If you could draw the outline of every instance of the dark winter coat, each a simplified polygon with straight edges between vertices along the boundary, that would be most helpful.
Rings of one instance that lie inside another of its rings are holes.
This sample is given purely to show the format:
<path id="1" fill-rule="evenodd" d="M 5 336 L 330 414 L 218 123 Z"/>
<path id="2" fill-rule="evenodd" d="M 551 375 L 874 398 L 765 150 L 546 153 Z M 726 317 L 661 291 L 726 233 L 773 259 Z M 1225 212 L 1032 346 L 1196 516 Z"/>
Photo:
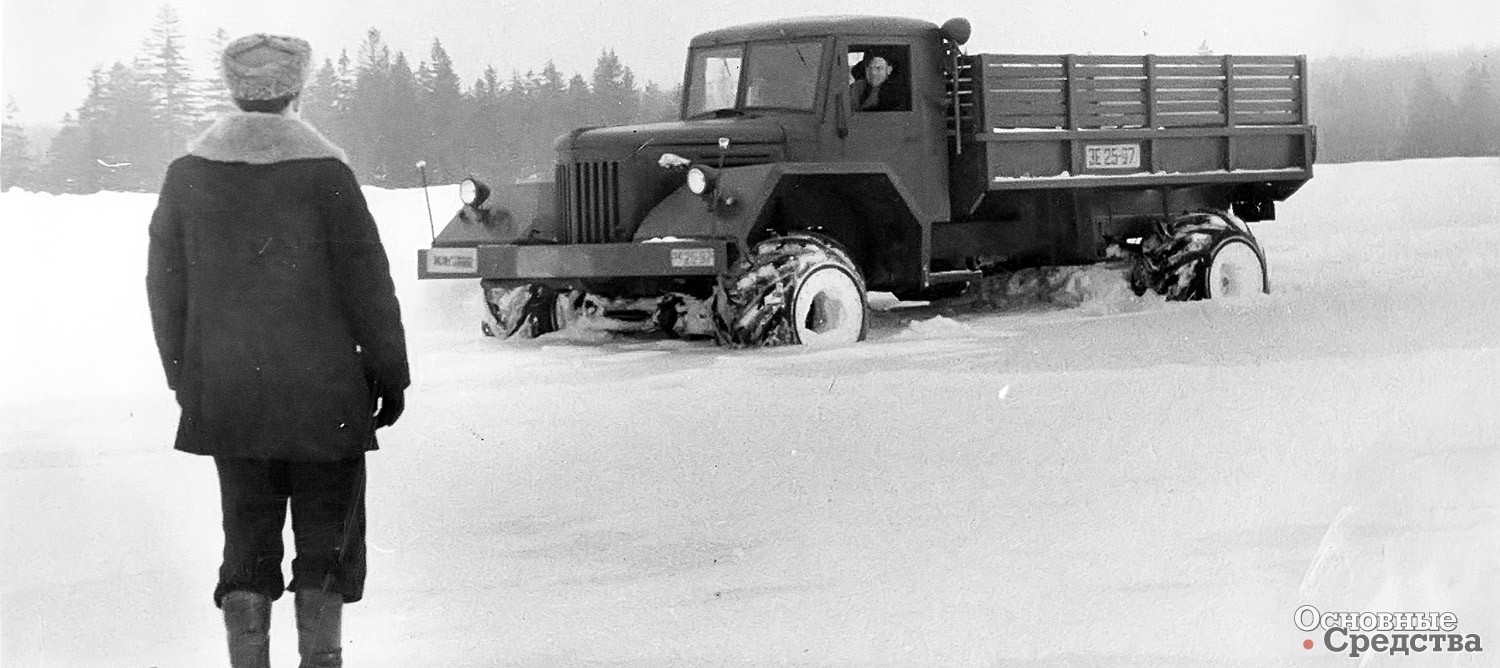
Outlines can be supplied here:
<path id="1" fill-rule="evenodd" d="M 386 255 L 358 183 L 339 150 L 301 120 L 276 114 L 242 113 L 223 118 L 192 143 L 189 153 L 170 164 L 151 223 L 147 288 L 156 338 L 169 385 L 182 408 L 175 448 L 196 454 L 301 461 L 333 461 L 376 449 L 372 412 L 372 384 L 403 388 L 410 385 L 404 334 Z"/>

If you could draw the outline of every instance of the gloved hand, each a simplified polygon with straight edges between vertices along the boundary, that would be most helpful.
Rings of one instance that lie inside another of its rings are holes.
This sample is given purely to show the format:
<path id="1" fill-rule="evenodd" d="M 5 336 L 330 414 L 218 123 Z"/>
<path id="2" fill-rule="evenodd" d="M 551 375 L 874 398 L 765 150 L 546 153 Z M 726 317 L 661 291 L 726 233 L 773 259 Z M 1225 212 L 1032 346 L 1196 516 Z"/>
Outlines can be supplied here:
<path id="1" fill-rule="evenodd" d="M 372 407 L 375 427 L 380 428 L 393 425 L 404 411 L 404 390 L 397 388 L 384 386 L 377 382 L 372 385 L 372 400 L 378 400 L 378 405 Z"/>

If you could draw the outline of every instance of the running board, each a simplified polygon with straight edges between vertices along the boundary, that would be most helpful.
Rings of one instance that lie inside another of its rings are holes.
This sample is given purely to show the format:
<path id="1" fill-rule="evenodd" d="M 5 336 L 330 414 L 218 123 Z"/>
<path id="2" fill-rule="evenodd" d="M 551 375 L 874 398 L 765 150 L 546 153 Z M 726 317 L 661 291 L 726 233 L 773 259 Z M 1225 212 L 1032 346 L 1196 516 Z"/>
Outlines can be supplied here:
<path id="1" fill-rule="evenodd" d="M 949 271 L 933 272 L 928 275 L 927 284 L 931 285 L 952 283 L 977 281 L 983 277 L 982 271 L 964 270 L 957 270 L 955 271 Z"/>

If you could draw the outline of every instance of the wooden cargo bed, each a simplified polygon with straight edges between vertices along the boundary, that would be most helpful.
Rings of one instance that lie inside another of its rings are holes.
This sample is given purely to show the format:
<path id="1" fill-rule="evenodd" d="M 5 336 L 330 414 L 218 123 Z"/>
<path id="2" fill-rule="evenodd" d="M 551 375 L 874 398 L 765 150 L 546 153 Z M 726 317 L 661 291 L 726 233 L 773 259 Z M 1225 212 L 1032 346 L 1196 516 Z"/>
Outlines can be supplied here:
<path id="1" fill-rule="evenodd" d="M 1308 180 L 1314 158 L 1313 128 L 1307 123 L 1306 59 L 1300 56 L 1118 56 L 981 54 L 960 59 L 960 150 L 959 161 L 972 182 L 961 186 L 977 198 L 985 191 L 1091 187 L 1153 187 L 1183 184 Z"/>

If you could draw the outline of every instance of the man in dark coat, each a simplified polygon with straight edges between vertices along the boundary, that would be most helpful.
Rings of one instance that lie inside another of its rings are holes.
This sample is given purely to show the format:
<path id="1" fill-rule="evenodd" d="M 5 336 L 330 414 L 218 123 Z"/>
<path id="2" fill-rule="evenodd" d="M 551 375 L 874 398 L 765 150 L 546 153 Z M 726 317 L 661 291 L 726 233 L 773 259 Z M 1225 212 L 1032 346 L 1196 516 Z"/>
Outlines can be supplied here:
<path id="1" fill-rule="evenodd" d="M 340 666 L 340 605 L 361 599 L 365 573 L 364 514 L 365 452 L 376 449 L 375 429 L 393 424 L 402 412 L 409 377 L 404 334 L 387 258 L 374 221 L 343 152 L 295 116 L 297 96 L 307 78 L 311 49 L 298 38 L 257 34 L 229 43 L 222 58 L 223 76 L 241 112 L 222 118 L 189 145 L 189 153 L 170 164 L 151 223 L 147 284 L 154 329 L 168 383 L 182 408 L 175 448 L 215 458 L 220 484 L 225 546 L 214 603 L 224 611 L 233 666 L 268 666 L 270 607 L 285 589 L 294 592 L 303 666 Z M 281 533 L 289 503 L 297 549 L 291 584 L 283 589 Z"/>

